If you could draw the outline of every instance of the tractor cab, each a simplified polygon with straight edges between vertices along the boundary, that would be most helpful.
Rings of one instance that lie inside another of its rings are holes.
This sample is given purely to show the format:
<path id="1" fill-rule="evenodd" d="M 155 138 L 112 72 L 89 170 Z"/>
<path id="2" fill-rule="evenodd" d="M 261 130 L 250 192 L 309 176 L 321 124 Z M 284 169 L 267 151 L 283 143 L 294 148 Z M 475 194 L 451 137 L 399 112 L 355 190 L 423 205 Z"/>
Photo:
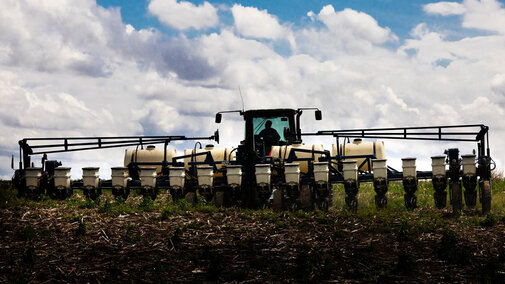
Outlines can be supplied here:
<path id="1" fill-rule="evenodd" d="M 216 113 L 216 123 L 220 123 L 222 117 L 221 113 L 237 112 L 244 117 L 245 125 L 245 139 L 240 143 L 246 148 L 254 152 L 260 157 L 268 156 L 272 146 L 277 146 L 290 145 L 301 141 L 300 117 L 303 111 L 307 109 L 312 109 L 316 110 L 316 120 L 321 120 L 321 110 L 314 108 L 303 108 L 298 109 L 265 109 L 242 111 L 227 111 Z"/>
<path id="2" fill-rule="evenodd" d="M 295 115 L 297 111 L 290 109 L 276 109 L 274 110 L 252 110 L 244 112 L 243 115 L 245 122 L 245 140 L 243 144 L 248 144 L 248 140 L 253 147 L 255 151 L 260 157 L 269 155 L 272 146 L 291 145 L 296 138 Z"/>

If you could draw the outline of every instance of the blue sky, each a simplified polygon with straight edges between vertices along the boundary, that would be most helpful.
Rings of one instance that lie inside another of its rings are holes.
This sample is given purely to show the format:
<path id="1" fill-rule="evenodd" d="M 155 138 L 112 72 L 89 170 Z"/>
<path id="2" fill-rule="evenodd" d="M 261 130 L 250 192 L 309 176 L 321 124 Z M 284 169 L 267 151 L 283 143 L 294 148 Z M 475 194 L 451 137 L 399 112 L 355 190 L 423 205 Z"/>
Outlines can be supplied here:
<path id="1" fill-rule="evenodd" d="M 342 10 L 348 8 L 367 13 L 375 18 L 381 26 L 387 26 L 401 39 L 408 37 L 411 30 L 418 24 L 422 22 L 451 31 L 450 38 L 456 39 L 476 33 L 471 29 L 461 29 L 460 25 L 461 19 L 457 16 L 442 17 L 430 15 L 428 17 L 423 10 L 424 5 L 435 2 L 436 1 L 424 0 L 403 1 L 401 0 L 364 0 L 330 1 L 313 0 L 309 1 L 297 0 L 282 0 L 270 1 L 208 1 L 215 5 L 223 4 L 230 7 L 237 3 L 246 6 L 252 6 L 262 10 L 266 9 L 271 14 L 276 15 L 281 22 L 289 22 L 295 25 L 302 26 L 306 20 L 308 22 L 307 12 L 312 11 L 316 13 L 320 11 L 323 6 L 331 4 L 337 10 Z M 128 1 L 118 0 L 97 0 L 98 4 L 104 7 L 120 7 L 123 20 L 138 29 L 153 27 L 163 31 L 167 34 L 172 35 L 177 32 L 160 24 L 157 18 L 147 11 L 149 0 Z M 198 5 L 205 1 L 188 1 Z"/>

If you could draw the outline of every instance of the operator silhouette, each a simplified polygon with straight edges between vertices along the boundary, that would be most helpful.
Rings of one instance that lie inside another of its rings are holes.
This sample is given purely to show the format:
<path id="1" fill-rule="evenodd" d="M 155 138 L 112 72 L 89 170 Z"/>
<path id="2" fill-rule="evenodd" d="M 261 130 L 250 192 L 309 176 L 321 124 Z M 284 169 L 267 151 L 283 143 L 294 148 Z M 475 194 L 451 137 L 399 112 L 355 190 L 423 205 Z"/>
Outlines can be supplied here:
<path id="1" fill-rule="evenodd" d="M 267 120 L 265 124 L 265 128 L 259 133 L 259 136 L 263 139 L 265 146 L 265 154 L 269 155 L 272 146 L 274 145 L 278 145 L 280 138 L 280 136 L 276 130 L 272 128 L 272 121 L 268 120 Z"/>

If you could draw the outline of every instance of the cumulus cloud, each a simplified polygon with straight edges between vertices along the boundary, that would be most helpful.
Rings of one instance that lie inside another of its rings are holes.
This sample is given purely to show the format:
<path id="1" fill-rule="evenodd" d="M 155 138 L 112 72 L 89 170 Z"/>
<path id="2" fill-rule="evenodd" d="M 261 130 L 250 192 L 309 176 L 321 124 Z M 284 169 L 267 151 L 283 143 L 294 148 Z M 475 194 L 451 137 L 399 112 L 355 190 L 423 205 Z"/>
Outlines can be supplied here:
<path id="1" fill-rule="evenodd" d="M 440 2 L 427 4 L 423 8 L 426 13 L 431 14 L 437 14 L 442 16 L 457 15 L 462 15 L 463 19 L 462 26 L 466 28 L 471 28 L 485 30 L 502 34 L 505 34 L 505 10 L 500 2 L 496 0 L 465 0 L 461 3 L 453 2 Z"/>
<path id="2" fill-rule="evenodd" d="M 383 43 L 392 38 L 392 35 L 389 28 L 381 28 L 375 19 L 366 13 L 360 12 L 347 8 L 339 12 L 335 12 L 333 6 L 329 5 L 323 7 L 318 15 L 318 19 L 322 21 L 327 26 L 329 30 L 335 34 L 342 33 L 342 32 L 346 33 L 348 37 L 353 38 L 366 40 L 375 43 Z"/>
<path id="3" fill-rule="evenodd" d="M 444 16 L 453 15 L 459 15 L 463 14 L 467 11 L 466 10 L 465 6 L 457 2 L 439 2 L 435 3 L 432 3 L 428 4 L 423 7 L 424 11 L 429 14 L 435 14 Z"/>
<path id="4" fill-rule="evenodd" d="M 492 78 L 491 85 L 492 90 L 496 93 L 505 96 L 505 73 L 500 73 L 502 74 L 497 74 Z"/>
<path id="5" fill-rule="evenodd" d="M 109 77 L 127 62 L 134 62 L 144 68 L 155 68 L 164 75 L 174 71 L 180 77 L 186 79 L 200 79 L 208 77 L 214 72 L 205 59 L 199 56 L 199 52 L 184 36 L 167 38 L 155 29 L 145 29 L 137 30 L 130 25 L 123 23 L 118 8 L 106 9 L 89 0 L 81 1 L 77 4 L 72 1 L 64 0 L 55 5 L 42 2 L 29 2 L 9 1 L 0 3 L 0 50 L 4 51 L 0 57 L 0 64 L 29 68 L 48 73 L 69 72 L 79 75 L 95 77 Z"/>
<path id="6" fill-rule="evenodd" d="M 462 3 L 466 6 L 466 13 L 464 14 L 463 27 L 480 29 L 505 34 L 505 10 L 500 2 L 496 0 L 466 0 Z"/>
<path id="7" fill-rule="evenodd" d="M 239 4 L 234 4 L 231 10 L 234 20 L 235 27 L 240 35 L 248 37 L 270 39 L 277 39 L 284 38 L 289 35 L 289 30 L 281 25 L 276 17 L 268 13 L 267 10 L 260 10 L 254 7 L 245 7 Z"/>
<path id="8" fill-rule="evenodd" d="M 309 12 L 308 16 L 324 24 L 327 29 L 318 29 L 313 27 L 300 30 L 297 34 L 297 45 L 302 52 L 312 52 L 333 54 L 343 50 L 350 53 L 363 53 L 371 51 L 374 45 L 379 45 L 391 41 L 397 41 L 397 36 L 392 33 L 389 28 L 380 27 L 376 20 L 368 14 L 347 8 L 341 11 L 336 12 L 331 4 L 323 7 L 317 15 L 313 12 Z"/>
<path id="9" fill-rule="evenodd" d="M 180 30 L 185 30 L 190 28 L 199 29 L 203 29 L 213 27 L 219 23 L 219 19 L 217 13 L 218 10 L 213 5 L 206 1 L 200 5 L 196 6 L 190 2 L 186 1 L 168 0 L 152 0 L 148 6 L 149 11 L 159 19 L 164 24 L 170 27 Z"/>

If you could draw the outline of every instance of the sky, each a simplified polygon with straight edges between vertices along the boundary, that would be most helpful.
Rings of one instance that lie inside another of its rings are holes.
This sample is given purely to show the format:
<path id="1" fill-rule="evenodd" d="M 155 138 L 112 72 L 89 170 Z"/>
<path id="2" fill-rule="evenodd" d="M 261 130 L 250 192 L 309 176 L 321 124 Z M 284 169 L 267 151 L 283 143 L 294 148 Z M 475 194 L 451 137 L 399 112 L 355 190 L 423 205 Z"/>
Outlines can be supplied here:
<path id="1" fill-rule="evenodd" d="M 236 146 L 243 137 L 243 124 L 238 116 L 225 115 L 222 124 L 214 124 L 215 112 L 242 108 L 239 87 L 244 98 L 245 109 L 319 107 L 323 112 L 323 121 L 315 121 L 312 115 L 303 115 L 302 130 L 308 131 L 370 127 L 392 127 L 482 123 L 490 126 L 491 155 L 501 169 L 505 160 L 505 55 L 505 4 L 496 0 L 430 1 L 356 0 L 342 1 L 192 1 L 160 0 L 131 1 L 109 0 L 5 0 L 0 2 L 0 165 L 0 178 L 10 178 L 13 172 L 10 168 L 11 155 L 18 152 L 17 141 L 25 137 L 100 136 L 125 135 L 168 135 L 209 136 L 219 127 L 222 147 Z M 475 144 L 421 143 L 406 141 L 385 141 L 388 164 L 399 168 L 401 157 L 418 157 L 419 168 L 429 169 L 430 156 L 443 154 L 444 148 L 459 147 L 462 153 L 470 153 Z M 78 178 L 84 166 L 100 166 L 102 176 L 110 176 L 110 167 L 122 165 L 124 149 L 50 155 L 72 168 L 72 176 Z M 309 139 L 305 143 L 323 143 L 328 150 L 333 140 L 320 137 Z M 190 142 L 172 144 L 179 151 L 194 147 Z"/>

